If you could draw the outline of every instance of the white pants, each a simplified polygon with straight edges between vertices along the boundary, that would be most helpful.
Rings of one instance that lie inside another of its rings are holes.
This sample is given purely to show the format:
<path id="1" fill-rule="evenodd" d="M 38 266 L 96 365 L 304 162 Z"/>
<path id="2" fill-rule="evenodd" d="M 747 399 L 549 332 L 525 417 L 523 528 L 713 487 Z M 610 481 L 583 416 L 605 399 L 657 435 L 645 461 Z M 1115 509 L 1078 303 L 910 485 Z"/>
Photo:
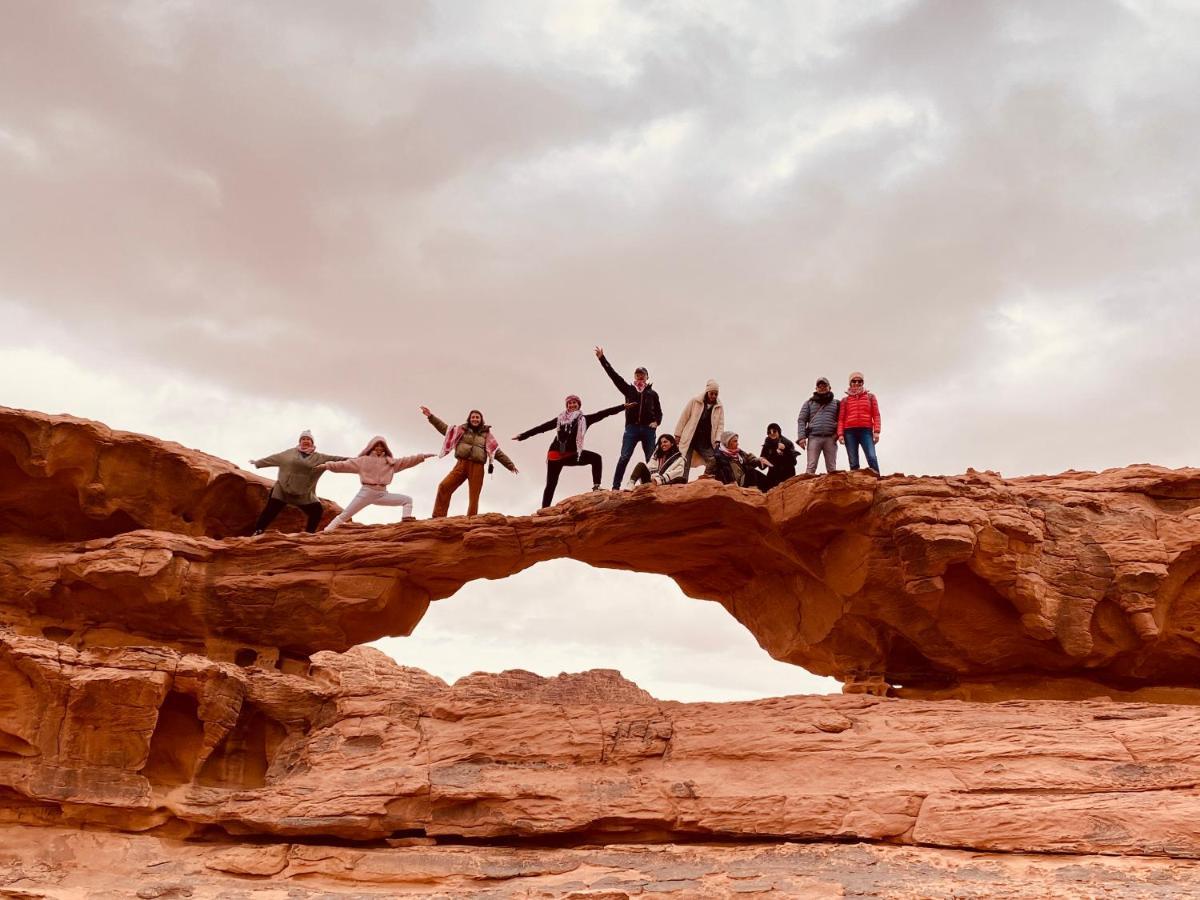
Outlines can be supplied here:
<path id="1" fill-rule="evenodd" d="M 391 493 L 385 490 L 363 486 L 342 512 L 331 521 L 324 530 L 331 531 L 353 517 L 357 513 L 369 505 L 398 506 L 402 507 L 402 516 L 407 517 L 412 516 L 413 500 L 410 496 L 396 493 Z"/>

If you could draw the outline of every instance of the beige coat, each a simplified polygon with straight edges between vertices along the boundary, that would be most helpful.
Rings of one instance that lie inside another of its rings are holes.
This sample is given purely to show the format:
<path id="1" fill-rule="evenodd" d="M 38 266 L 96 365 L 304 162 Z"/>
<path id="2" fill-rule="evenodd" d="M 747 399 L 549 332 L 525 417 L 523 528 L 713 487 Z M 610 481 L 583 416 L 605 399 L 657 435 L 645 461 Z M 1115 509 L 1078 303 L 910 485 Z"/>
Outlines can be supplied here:
<path id="1" fill-rule="evenodd" d="M 679 439 L 680 451 L 686 454 L 691 444 L 704 409 L 704 392 L 690 400 L 681 415 L 674 432 Z M 712 432 L 704 444 L 711 448 L 724 430 L 724 408 L 719 396 L 711 415 Z M 704 464 L 704 460 L 695 455 L 692 467 Z"/>

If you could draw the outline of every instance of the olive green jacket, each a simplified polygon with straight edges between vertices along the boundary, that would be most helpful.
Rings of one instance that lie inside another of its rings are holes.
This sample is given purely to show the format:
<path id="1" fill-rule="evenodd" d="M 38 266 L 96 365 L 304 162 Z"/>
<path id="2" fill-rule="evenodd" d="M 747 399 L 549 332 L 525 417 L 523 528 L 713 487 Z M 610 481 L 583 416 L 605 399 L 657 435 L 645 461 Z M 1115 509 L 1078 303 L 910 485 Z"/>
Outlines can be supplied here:
<path id="1" fill-rule="evenodd" d="M 487 463 L 487 453 L 486 449 L 487 433 L 490 427 L 485 424 L 479 431 L 466 426 L 453 452 L 456 459 L 466 459 L 483 464 Z M 511 471 L 516 471 L 516 467 L 508 456 L 501 450 L 497 449 L 494 455 L 496 461 Z M 448 424 L 436 416 L 431 414 L 429 418 L 430 424 L 442 434 L 446 434 L 449 428 Z"/>
<path id="2" fill-rule="evenodd" d="M 279 469 L 278 478 L 271 492 L 271 496 L 289 504 L 299 506 L 319 502 L 315 492 L 316 484 L 324 471 L 317 471 L 314 467 L 327 462 L 344 460 L 348 457 L 312 452 L 306 456 L 294 447 L 270 456 L 253 461 L 256 468 L 275 467 Z"/>

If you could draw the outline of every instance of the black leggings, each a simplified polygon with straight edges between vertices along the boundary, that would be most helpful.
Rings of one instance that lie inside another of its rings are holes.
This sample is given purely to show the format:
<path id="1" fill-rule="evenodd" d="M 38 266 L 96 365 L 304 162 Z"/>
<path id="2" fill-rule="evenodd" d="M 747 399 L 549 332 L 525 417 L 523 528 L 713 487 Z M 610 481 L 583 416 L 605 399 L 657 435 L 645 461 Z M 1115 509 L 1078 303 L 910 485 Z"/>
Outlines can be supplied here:
<path id="1" fill-rule="evenodd" d="M 602 458 L 599 454 L 592 451 L 585 450 L 576 456 L 572 456 L 566 459 L 554 460 L 547 460 L 547 478 L 542 503 L 542 507 L 548 507 L 552 504 L 554 495 L 562 468 L 566 466 L 573 466 L 590 465 L 592 469 L 593 485 L 601 485 L 602 475 Z"/>
<path id="2" fill-rule="evenodd" d="M 293 505 L 272 496 L 268 500 L 254 528 L 254 533 L 264 531 L 274 520 L 285 506 Z M 298 506 L 307 516 L 306 529 L 307 533 L 314 533 L 318 525 L 323 512 L 323 505 L 319 501 Z"/>

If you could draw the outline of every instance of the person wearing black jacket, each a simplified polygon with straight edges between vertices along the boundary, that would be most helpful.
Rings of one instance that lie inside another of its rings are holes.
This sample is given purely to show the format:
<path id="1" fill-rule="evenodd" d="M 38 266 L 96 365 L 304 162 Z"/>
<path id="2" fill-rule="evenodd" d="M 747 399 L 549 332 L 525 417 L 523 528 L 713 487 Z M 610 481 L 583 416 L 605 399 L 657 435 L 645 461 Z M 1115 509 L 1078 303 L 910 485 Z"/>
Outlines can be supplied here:
<path id="1" fill-rule="evenodd" d="M 583 414 L 581 400 L 576 394 L 566 397 L 565 410 L 556 417 L 517 435 L 512 439 L 519 441 L 555 429 L 555 435 L 547 454 L 547 479 L 542 501 L 542 508 L 551 506 L 562 468 L 566 466 L 591 465 L 594 490 L 600 490 L 602 477 L 602 457 L 597 453 L 584 449 L 585 436 L 589 426 L 626 408 L 626 404 L 619 404 L 592 414 Z"/>
<path id="2" fill-rule="evenodd" d="M 767 435 L 760 454 L 761 458 L 769 461 L 771 465 L 760 485 L 765 492 L 796 475 L 796 461 L 798 454 L 792 441 L 783 436 L 781 426 L 776 423 L 770 423 L 767 429 Z"/>
<path id="3" fill-rule="evenodd" d="M 595 353 L 605 371 L 614 384 L 622 393 L 626 402 L 625 413 L 626 422 L 622 445 L 612 484 L 614 490 L 619 490 L 627 467 L 639 442 L 648 462 L 654 452 L 657 427 L 662 420 L 662 411 L 658 394 L 648 382 L 648 370 L 641 366 L 635 368 L 633 385 L 629 384 L 619 375 L 606 358 L 602 347 L 596 346 Z"/>

